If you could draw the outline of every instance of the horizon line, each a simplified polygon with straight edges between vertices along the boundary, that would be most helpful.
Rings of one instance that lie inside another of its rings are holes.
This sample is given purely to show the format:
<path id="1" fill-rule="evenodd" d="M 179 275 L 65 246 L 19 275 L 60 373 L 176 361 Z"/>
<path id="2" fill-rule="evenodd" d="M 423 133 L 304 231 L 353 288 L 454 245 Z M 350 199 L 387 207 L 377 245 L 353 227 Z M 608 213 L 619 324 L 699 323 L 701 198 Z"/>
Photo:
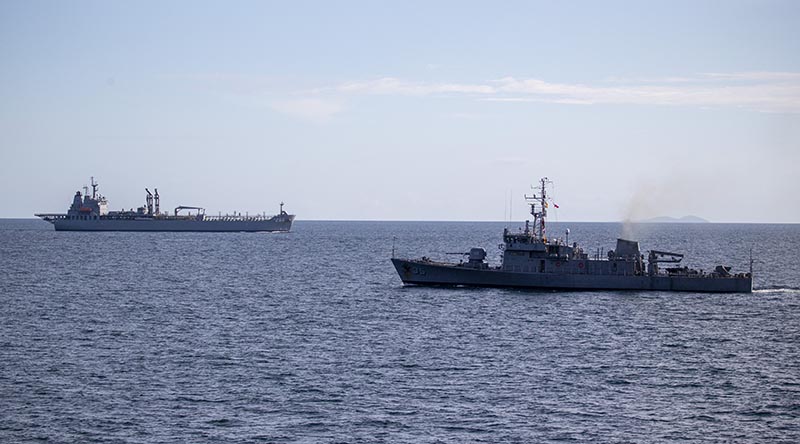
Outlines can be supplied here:
<path id="1" fill-rule="evenodd" d="M 800 222 L 770 222 L 736 221 L 715 221 L 693 222 L 671 221 L 665 222 L 641 220 L 635 221 L 627 221 L 623 220 L 611 221 L 550 221 L 551 225 L 553 223 L 563 224 L 568 223 L 596 223 L 619 224 L 629 223 L 647 225 L 666 225 L 685 224 L 692 225 L 725 224 L 750 224 L 773 225 L 798 225 Z M 524 224 L 525 220 L 513 221 L 491 220 L 431 220 L 409 219 L 316 219 L 312 218 L 306 219 L 296 219 L 293 221 L 310 222 L 401 222 L 416 223 L 420 222 L 433 223 L 518 223 Z M 42 220 L 36 217 L 0 217 L 0 220 Z"/>

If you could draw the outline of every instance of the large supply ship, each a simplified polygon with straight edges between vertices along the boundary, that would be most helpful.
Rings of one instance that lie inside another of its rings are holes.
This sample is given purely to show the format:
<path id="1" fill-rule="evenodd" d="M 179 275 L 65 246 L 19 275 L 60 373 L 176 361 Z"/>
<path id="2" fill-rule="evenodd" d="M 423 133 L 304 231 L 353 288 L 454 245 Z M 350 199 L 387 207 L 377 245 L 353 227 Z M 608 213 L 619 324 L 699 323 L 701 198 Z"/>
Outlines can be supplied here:
<path id="1" fill-rule="evenodd" d="M 486 260 L 486 249 L 472 248 L 465 255 L 469 260 L 456 263 L 437 262 L 423 256 L 421 259 L 404 259 L 392 257 L 392 261 L 403 283 L 414 285 L 503 287 L 567 290 L 640 290 L 706 292 L 752 292 L 752 257 L 750 261 L 750 271 L 746 273 L 731 273 L 731 267 L 718 265 L 710 273 L 678 265 L 685 255 L 677 253 L 650 250 L 645 259 L 636 240 L 617 239 L 616 249 L 604 255 L 599 253 L 591 256 L 575 243 L 570 246 L 567 241 L 547 238 L 545 222 L 549 205 L 545 187 L 549 182 L 547 178 L 542 178 L 537 194 L 525 197 L 529 201 L 533 223 L 526 221 L 524 231 L 512 232 L 505 228 L 500 246 L 503 251 L 501 266 L 491 266 Z"/>
<path id="2" fill-rule="evenodd" d="M 279 214 L 270 216 L 265 214 L 257 215 L 242 214 L 210 216 L 205 214 L 205 208 L 190 206 L 179 206 L 174 209 L 174 215 L 160 211 L 160 197 L 156 188 L 152 194 L 146 187 L 146 205 L 133 210 L 109 211 L 107 199 L 98 193 L 98 185 L 92 177 L 91 182 L 92 191 L 89 196 L 88 187 L 84 187 L 84 192 L 77 191 L 66 214 L 60 213 L 43 213 L 34 215 L 53 224 L 56 231 L 164 231 L 205 232 L 286 232 L 290 231 L 295 216 L 283 211 L 283 205 L 281 201 Z"/>

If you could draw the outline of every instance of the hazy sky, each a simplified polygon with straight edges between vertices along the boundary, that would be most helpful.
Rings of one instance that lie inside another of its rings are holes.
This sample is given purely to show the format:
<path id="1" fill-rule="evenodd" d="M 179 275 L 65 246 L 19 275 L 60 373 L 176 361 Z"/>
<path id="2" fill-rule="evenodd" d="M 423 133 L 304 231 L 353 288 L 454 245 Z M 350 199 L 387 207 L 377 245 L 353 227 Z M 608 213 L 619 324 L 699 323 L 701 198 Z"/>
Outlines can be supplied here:
<path id="1" fill-rule="evenodd" d="M 65 212 L 73 193 L 95 175 L 113 210 L 143 205 L 146 187 L 159 187 L 163 207 L 202 205 L 210 211 L 275 212 L 281 199 L 301 219 L 504 220 L 511 202 L 515 221 L 524 218 L 524 194 L 543 175 L 553 180 L 559 211 L 550 215 L 561 221 L 607 221 L 633 217 L 697 215 L 718 222 L 800 222 L 800 1 L 487 2 L 355 2 L 5 1 L 0 6 L 0 217 L 31 217 L 34 212 Z"/>

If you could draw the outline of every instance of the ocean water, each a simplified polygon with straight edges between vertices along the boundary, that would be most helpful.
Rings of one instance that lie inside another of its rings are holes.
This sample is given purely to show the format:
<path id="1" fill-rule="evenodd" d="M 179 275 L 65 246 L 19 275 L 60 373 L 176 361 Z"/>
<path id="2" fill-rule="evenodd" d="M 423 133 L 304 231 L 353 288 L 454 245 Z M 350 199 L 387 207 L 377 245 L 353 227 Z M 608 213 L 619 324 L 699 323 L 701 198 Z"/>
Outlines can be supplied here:
<path id="1" fill-rule="evenodd" d="M 751 294 L 715 294 L 624 292 L 547 292 L 488 289 L 403 287 L 388 259 L 393 255 L 439 257 L 483 245 L 496 263 L 503 223 L 397 222 L 296 222 L 292 233 L 58 233 L 42 221 L 0 219 L 0 442 L 161 443 L 165 442 L 390 443 L 541 442 L 799 442 L 800 427 L 800 225 L 659 224 L 636 227 L 633 232 L 644 248 L 686 253 L 686 264 L 708 270 L 720 262 L 746 272 L 752 246 L 756 291 Z M 620 224 L 553 223 L 550 236 L 571 228 L 570 238 L 591 251 L 611 248 L 623 229 Z"/>

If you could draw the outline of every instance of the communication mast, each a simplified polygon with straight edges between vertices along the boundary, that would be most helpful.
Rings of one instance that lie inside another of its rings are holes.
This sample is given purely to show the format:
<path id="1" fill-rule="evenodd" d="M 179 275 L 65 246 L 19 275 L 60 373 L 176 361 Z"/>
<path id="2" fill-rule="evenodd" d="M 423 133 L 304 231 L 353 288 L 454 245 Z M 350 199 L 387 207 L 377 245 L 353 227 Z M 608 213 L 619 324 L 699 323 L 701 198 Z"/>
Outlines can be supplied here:
<path id="1" fill-rule="evenodd" d="M 534 218 L 533 225 L 533 230 L 536 237 L 541 241 L 546 243 L 546 220 L 548 204 L 547 202 L 546 185 L 553 183 L 546 177 L 539 180 L 538 194 L 534 194 L 530 196 L 525 195 L 525 198 L 528 202 L 531 208 L 530 213 Z"/>

